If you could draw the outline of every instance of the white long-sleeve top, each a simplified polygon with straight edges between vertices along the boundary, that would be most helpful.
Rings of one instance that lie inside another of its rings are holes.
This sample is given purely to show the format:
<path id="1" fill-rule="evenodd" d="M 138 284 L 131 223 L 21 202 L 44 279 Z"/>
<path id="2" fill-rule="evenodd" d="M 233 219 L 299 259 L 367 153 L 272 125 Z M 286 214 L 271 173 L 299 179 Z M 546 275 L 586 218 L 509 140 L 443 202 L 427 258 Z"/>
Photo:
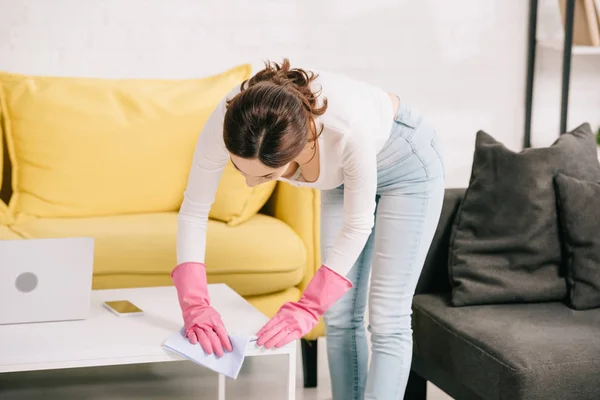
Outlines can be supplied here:
<path id="1" fill-rule="evenodd" d="M 393 123 L 392 103 L 387 93 L 381 89 L 345 76 L 321 71 L 311 70 L 319 75 L 311 84 L 313 91 L 321 91 L 318 102 L 327 97 L 328 107 L 325 113 L 315 119 L 317 127 L 324 127 L 319 139 L 320 174 L 315 182 L 294 181 L 283 178 L 279 179 L 297 186 L 304 186 L 325 190 L 332 189 L 344 184 L 343 225 L 330 252 L 326 255 L 323 264 L 345 276 L 360 254 L 373 228 L 377 182 L 377 155 L 387 140 Z M 195 150 L 193 161 L 178 220 L 177 254 L 178 262 L 205 262 L 206 234 L 209 210 L 214 200 L 223 170 L 231 157 L 224 144 L 222 127 L 226 109 L 225 102 L 241 91 L 238 85 L 218 105 L 201 131 Z"/>

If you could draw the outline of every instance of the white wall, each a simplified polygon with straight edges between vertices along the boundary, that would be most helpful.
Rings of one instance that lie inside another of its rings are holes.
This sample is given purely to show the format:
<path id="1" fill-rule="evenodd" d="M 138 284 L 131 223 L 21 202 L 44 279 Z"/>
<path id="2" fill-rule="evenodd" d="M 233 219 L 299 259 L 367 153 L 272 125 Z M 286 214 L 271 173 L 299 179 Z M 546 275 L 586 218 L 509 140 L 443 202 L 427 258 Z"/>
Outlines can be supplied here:
<path id="1" fill-rule="evenodd" d="M 116 77 L 157 77 L 176 78 L 201 76 L 219 71 L 239 63 L 286 56 L 296 65 L 339 71 L 398 93 L 403 100 L 422 109 L 436 122 L 446 148 L 449 187 L 468 184 L 475 132 L 482 128 L 517 151 L 522 145 L 528 1 L 524 0 L 328 0 L 126 0 L 0 0 L 0 70 L 46 75 Z M 534 144 L 542 144 L 554 140 L 557 131 L 560 81 L 560 56 L 558 52 L 540 51 L 535 106 Z M 571 125 L 589 119 L 596 125 L 600 122 L 600 88 L 599 57 L 574 60 Z M 555 0 L 544 0 L 540 9 L 540 33 L 553 34 L 561 28 Z"/>

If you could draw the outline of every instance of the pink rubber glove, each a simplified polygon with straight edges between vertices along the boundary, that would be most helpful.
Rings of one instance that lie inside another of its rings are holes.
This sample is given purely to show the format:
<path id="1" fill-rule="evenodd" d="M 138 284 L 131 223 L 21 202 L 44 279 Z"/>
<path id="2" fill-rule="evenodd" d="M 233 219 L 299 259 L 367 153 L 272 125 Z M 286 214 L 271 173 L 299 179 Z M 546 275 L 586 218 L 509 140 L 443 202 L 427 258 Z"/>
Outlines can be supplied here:
<path id="1" fill-rule="evenodd" d="M 307 334 L 318 322 L 320 316 L 353 286 L 349 280 L 325 266 L 321 266 L 306 288 L 302 296 L 298 302 L 286 302 L 279 310 L 257 334 L 258 338 L 257 344 L 266 348 L 281 347 Z"/>
<path id="2" fill-rule="evenodd" d="M 227 332 L 219 314 L 210 304 L 206 276 L 206 266 L 201 263 L 188 262 L 179 265 L 171 272 L 171 277 L 177 290 L 179 302 L 182 312 L 186 336 L 192 344 L 199 344 L 208 355 L 214 353 L 220 358 L 224 353 L 223 349 L 232 352 L 232 346 Z"/>

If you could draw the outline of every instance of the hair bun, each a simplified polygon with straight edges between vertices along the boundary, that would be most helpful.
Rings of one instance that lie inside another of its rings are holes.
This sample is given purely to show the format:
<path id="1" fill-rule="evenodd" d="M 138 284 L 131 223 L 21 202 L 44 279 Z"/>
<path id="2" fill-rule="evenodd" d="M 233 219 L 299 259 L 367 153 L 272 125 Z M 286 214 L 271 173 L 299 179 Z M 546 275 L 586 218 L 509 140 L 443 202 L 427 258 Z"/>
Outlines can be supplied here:
<path id="1" fill-rule="evenodd" d="M 325 113 L 327 106 L 327 100 L 323 98 L 323 105 L 318 108 L 317 101 L 320 92 L 315 93 L 311 90 L 310 85 L 318 76 L 312 72 L 308 72 L 302 69 L 296 68 L 291 68 L 289 59 L 285 58 L 281 64 L 269 61 L 265 62 L 265 68 L 256 73 L 253 77 L 243 83 L 241 87 L 242 91 L 257 84 L 266 83 L 274 84 L 285 88 L 294 91 L 303 103 L 305 110 L 313 116 L 319 116 Z"/>

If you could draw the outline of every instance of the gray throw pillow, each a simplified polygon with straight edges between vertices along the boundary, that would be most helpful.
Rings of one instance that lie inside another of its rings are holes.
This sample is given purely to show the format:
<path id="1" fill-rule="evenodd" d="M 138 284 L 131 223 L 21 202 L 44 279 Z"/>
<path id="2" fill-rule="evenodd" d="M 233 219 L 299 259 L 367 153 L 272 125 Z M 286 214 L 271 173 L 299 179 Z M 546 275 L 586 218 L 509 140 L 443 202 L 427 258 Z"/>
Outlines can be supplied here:
<path id="1" fill-rule="evenodd" d="M 480 304 L 556 301 L 566 299 L 566 282 L 561 266 L 561 251 L 553 179 L 558 172 L 580 179 L 593 181 L 600 180 L 600 167 L 597 156 L 595 138 L 588 123 L 560 136 L 549 148 L 528 148 L 520 152 L 513 152 L 484 132 L 478 131 L 470 183 L 454 223 L 450 244 L 449 271 L 452 290 L 452 305 L 457 306 Z"/>
<path id="2" fill-rule="evenodd" d="M 600 183 L 579 180 L 559 173 L 555 179 L 555 184 L 558 201 L 558 212 L 563 243 L 565 250 L 565 259 L 568 290 L 569 294 L 568 298 L 570 307 L 580 310 L 600 307 Z"/>

